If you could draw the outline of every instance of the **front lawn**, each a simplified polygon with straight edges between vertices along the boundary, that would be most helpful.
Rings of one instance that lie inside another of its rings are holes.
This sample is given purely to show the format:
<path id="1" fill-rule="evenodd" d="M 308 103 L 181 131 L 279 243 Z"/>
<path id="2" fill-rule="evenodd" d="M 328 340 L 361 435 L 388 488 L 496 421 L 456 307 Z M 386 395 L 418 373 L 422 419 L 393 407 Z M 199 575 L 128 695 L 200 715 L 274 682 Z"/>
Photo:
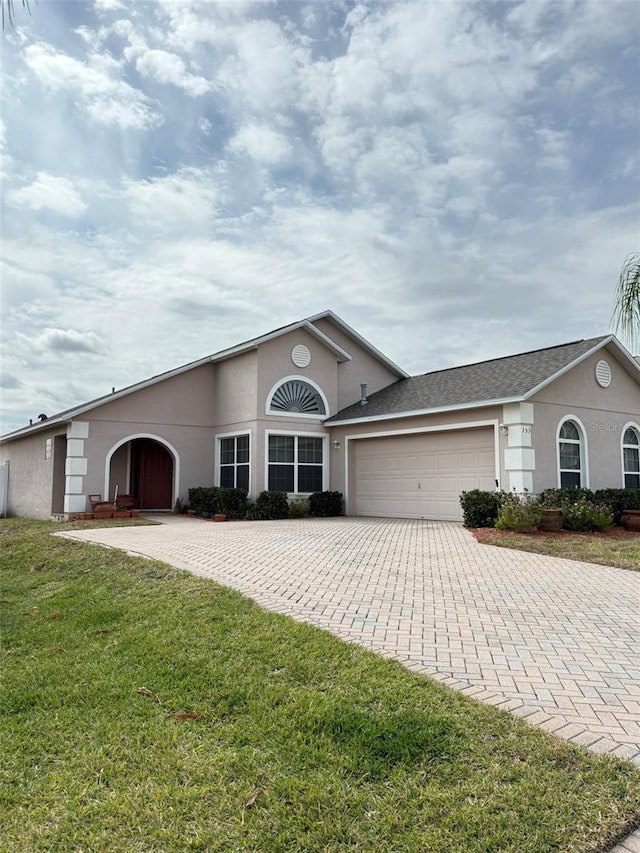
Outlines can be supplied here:
<path id="1" fill-rule="evenodd" d="M 0 520 L 2 652 L 0 707 L 0 833 L 3 853 L 50 851 L 100 853 L 181 853 L 185 851 L 273 853 L 580 853 L 604 851 L 640 822 L 640 771 L 613 757 L 595 757 L 487 705 L 482 705 L 318 629 L 263 611 L 235 592 L 153 561 L 49 535 L 65 525 Z"/>
<path id="2" fill-rule="evenodd" d="M 560 531 L 556 533 L 547 533 L 537 532 L 524 534 L 511 531 L 502 531 L 491 528 L 480 528 L 473 531 L 477 539 L 482 543 L 553 556 L 633 570 L 640 571 L 640 534 L 626 531 L 621 528 L 612 528 L 601 533 L 573 533 L 569 531 Z"/>

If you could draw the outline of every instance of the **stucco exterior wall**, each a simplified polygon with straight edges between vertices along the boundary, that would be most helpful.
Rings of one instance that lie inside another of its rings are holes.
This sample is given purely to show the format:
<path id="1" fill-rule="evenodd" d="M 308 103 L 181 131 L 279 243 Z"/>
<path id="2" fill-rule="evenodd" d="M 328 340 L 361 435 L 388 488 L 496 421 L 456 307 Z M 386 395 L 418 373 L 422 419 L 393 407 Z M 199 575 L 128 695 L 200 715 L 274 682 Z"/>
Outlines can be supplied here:
<path id="1" fill-rule="evenodd" d="M 258 355 L 257 351 L 252 351 L 215 364 L 215 397 L 216 425 L 219 430 L 230 429 L 232 424 L 255 420 L 257 413 L 257 400 L 256 402 Z"/>
<path id="2" fill-rule="evenodd" d="M 48 519 L 52 513 L 53 488 L 55 464 L 56 435 L 66 435 L 66 425 L 47 431 L 43 431 L 18 441 L 4 442 L 0 448 L 0 461 L 9 460 L 9 473 L 7 511 L 7 516 L 15 516 Z M 45 439 L 51 439 L 52 451 L 51 458 L 45 459 Z"/>
<path id="3" fill-rule="evenodd" d="M 533 397 L 534 411 L 534 423 L 532 427 L 532 442 L 536 452 L 536 468 L 534 474 L 534 491 L 539 492 L 545 488 L 558 486 L 557 432 L 560 423 L 567 415 L 573 415 L 583 427 L 588 467 L 585 485 L 592 489 L 623 486 L 621 443 L 624 426 L 630 422 L 640 423 L 640 386 L 624 365 L 604 349 L 556 380 Z M 599 387 L 595 379 L 595 365 L 603 357 L 611 368 L 611 382 L 608 388 Z"/>
<path id="4" fill-rule="evenodd" d="M 216 418 L 216 384 L 215 367 L 209 363 L 141 389 L 129 395 L 112 401 L 108 400 L 97 408 L 81 416 L 82 420 L 95 421 L 101 420 L 126 425 L 134 422 L 139 423 L 142 419 L 147 424 L 172 424 L 212 426 Z"/>
<path id="5" fill-rule="evenodd" d="M 257 417 L 261 418 L 265 417 L 281 420 L 281 415 L 266 415 L 265 407 L 268 396 L 273 387 L 289 376 L 298 376 L 319 386 L 326 398 L 329 409 L 326 417 L 336 413 L 337 409 L 338 364 L 336 355 L 314 336 L 303 328 L 289 334 L 261 344 L 258 353 Z M 298 345 L 305 345 L 309 350 L 312 359 L 307 367 L 298 367 L 293 363 L 291 355 L 293 348 Z"/>
<path id="6" fill-rule="evenodd" d="M 210 427 L 176 424 L 156 424 L 143 421 L 128 421 L 125 429 L 121 423 L 95 419 L 89 423 L 89 434 L 85 442 L 88 466 L 84 484 L 84 495 L 95 493 L 112 497 L 115 483 L 111 478 L 109 461 L 112 453 L 117 453 L 120 446 L 135 438 L 150 438 L 165 446 L 174 458 L 174 482 L 172 506 L 177 497 L 186 498 L 188 488 L 201 485 L 212 485 L 214 481 L 214 429 Z M 124 492 L 123 483 L 119 483 L 120 493 Z"/>
<path id="7" fill-rule="evenodd" d="M 338 328 L 327 317 L 314 322 L 315 326 L 334 341 L 353 357 L 351 361 L 340 363 L 338 371 L 338 397 L 337 401 L 338 411 L 360 399 L 360 384 L 367 384 L 367 393 L 372 394 L 398 380 L 398 375 L 375 358 L 355 341 Z"/>

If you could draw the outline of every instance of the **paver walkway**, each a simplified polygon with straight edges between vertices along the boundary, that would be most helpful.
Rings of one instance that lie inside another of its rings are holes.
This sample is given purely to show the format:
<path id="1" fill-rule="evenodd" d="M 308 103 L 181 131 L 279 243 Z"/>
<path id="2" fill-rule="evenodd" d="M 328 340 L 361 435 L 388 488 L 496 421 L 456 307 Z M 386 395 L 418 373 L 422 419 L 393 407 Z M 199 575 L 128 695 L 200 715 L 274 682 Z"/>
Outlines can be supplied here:
<path id="1" fill-rule="evenodd" d="M 458 524 L 412 520 L 350 518 L 218 524 L 175 516 L 158 516 L 159 526 L 108 528 L 59 534 L 158 559 L 240 590 L 264 607 L 316 625 L 402 663 L 476 699 L 496 705 L 571 742 L 628 758 L 640 766 L 640 573 L 477 544 L 472 535 Z M 611 853 L 640 853 L 640 829 L 618 844 Z"/>

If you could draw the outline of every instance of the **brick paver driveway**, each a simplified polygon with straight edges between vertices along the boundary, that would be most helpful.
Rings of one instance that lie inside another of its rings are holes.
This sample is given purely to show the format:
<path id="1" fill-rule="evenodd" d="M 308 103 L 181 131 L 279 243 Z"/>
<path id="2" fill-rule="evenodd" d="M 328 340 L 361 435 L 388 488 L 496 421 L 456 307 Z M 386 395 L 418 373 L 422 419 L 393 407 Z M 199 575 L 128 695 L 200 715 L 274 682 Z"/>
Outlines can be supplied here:
<path id="1" fill-rule="evenodd" d="M 346 640 L 363 645 L 476 698 L 501 707 L 565 739 L 640 762 L 640 573 L 479 545 L 468 531 L 453 523 L 408 520 L 351 518 L 218 524 L 168 515 L 162 525 L 77 531 L 65 535 L 149 556 L 233 587 L 270 609 L 329 630 Z"/>

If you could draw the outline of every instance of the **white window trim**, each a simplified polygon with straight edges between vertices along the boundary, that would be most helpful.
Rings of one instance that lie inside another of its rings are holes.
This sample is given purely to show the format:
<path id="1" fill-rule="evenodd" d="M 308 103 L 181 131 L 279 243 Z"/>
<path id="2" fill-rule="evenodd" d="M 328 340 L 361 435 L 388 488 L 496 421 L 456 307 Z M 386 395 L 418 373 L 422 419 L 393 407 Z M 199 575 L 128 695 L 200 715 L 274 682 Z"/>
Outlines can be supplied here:
<path id="1" fill-rule="evenodd" d="M 631 474 L 636 472 L 626 472 L 624 462 L 624 447 L 637 447 L 640 454 L 640 445 L 635 446 L 633 445 L 624 445 L 624 436 L 628 428 L 629 429 L 633 429 L 640 440 L 640 426 L 634 422 L 629 422 L 624 425 L 622 429 L 620 446 L 622 481 L 622 488 L 625 488 L 625 474 L 627 473 Z"/>
<path id="2" fill-rule="evenodd" d="M 556 450 L 557 480 L 558 488 L 561 488 L 560 450 L 559 446 L 560 442 L 560 432 L 564 423 L 571 420 L 577 426 L 580 438 L 580 461 L 581 465 L 580 470 L 580 488 L 589 488 L 589 459 L 587 439 L 587 434 L 584 426 L 580 419 L 574 414 L 568 414 L 562 418 L 558 425 L 556 432 Z"/>
<path id="3" fill-rule="evenodd" d="M 291 419 L 323 420 L 331 416 L 330 409 L 327 398 L 321 388 L 312 380 L 309 377 L 300 375 L 289 375 L 278 380 L 273 386 L 267 396 L 265 411 L 265 415 L 276 417 L 285 417 Z M 307 413 L 285 412 L 271 411 L 270 407 L 274 395 L 278 389 L 289 381 L 300 381 L 312 387 L 321 399 L 324 405 L 325 413 Z"/>
<path id="4" fill-rule="evenodd" d="M 248 494 L 252 495 L 252 471 L 253 467 L 252 463 L 253 453 L 253 435 L 251 430 L 240 430 L 236 431 L 221 433 L 217 433 L 215 437 L 214 481 L 214 485 L 219 487 L 221 478 L 220 466 L 221 464 L 221 440 L 225 438 L 230 438 L 245 435 L 249 437 L 249 483 Z"/>
<path id="5" fill-rule="evenodd" d="M 321 438 L 323 441 L 322 450 L 323 454 L 322 473 L 322 491 L 328 490 L 330 479 L 329 463 L 330 459 L 329 454 L 329 435 L 325 433 L 303 431 L 279 430 L 273 430 L 265 430 L 264 482 L 264 487 L 267 491 L 269 487 L 269 440 L 270 436 L 284 436 Z M 309 492 L 292 492 L 288 495 L 307 495 L 312 494 Z M 297 470 L 294 473 L 294 479 L 297 479 Z M 295 462 L 294 465 L 296 469 L 299 463 Z"/>

